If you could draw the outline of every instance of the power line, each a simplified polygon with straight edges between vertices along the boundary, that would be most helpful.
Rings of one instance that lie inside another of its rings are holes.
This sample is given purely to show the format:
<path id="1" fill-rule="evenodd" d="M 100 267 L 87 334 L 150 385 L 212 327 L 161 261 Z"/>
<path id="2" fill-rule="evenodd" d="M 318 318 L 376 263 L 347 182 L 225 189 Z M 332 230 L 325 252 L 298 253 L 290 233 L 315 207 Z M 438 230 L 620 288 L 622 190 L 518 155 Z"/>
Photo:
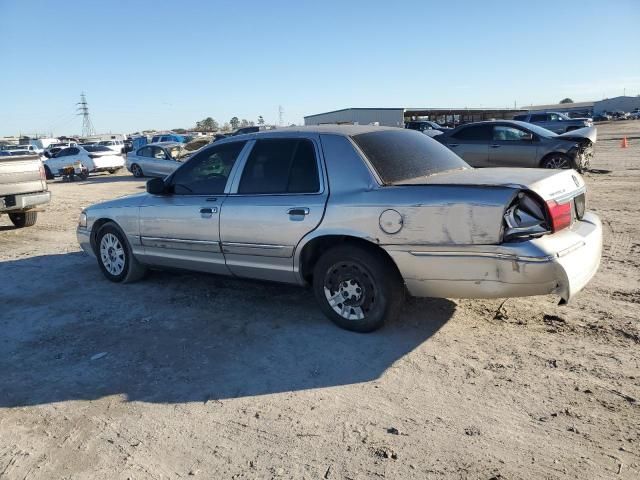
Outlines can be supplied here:
<path id="1" fill-rule="evenodd" d="M 82 117 L 82 137 L 88 137 L 94 135 L 95 131 L 90 118 L 88 105 L 84 91 L 81 95 L 81 101 L 77 103 L 77 115 Z"/>

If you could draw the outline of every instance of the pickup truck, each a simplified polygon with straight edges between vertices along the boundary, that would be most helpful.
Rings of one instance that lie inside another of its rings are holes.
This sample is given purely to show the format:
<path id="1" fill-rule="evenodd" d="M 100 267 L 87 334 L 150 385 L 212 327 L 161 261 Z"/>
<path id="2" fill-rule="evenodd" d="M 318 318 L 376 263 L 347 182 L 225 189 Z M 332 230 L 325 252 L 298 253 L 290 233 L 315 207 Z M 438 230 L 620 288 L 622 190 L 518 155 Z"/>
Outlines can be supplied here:
<path id="1" fill-rule="evenodd" d="M 513 120 L 531 123 L 537 125 L 558 134 L 566 133 L 570 131 L 593 126 L 593 121 L 589 118 L 571 118 L 562 113 L 556 112 L 542 112 L 540 113 L 531 113 L 514 116 Z"/>
<path id="2" fill-rule="evenodd" d="M 37 207 L 50 202 L 50 194 L 47 185 L 44 168 L 39 156 L 0 156 L 0 215 L 7 214 L 13 224 L 17 227 L 25 227 L 35 225 L 37 218 Z"/>

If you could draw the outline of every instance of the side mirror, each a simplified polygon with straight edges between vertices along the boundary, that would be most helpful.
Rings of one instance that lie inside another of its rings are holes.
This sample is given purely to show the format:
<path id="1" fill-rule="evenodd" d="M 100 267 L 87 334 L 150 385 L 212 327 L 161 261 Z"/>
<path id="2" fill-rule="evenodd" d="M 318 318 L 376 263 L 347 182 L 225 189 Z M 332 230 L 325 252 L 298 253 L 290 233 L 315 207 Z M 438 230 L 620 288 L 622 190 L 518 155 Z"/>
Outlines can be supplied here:
<path id="1" fill-rule="evenodd" d="M 146 184 L 146 191 L 151 194 L 156 195 L 163 195 L 166 191 L 166 187 L 163 178 L 153 178 L 148 180 Z"/>
<path id="2" fill-rule="evenodd" d="M 533 141 L 533 134 L 531 133 L 526 133 L 520 138 L 524 141 Z"/>

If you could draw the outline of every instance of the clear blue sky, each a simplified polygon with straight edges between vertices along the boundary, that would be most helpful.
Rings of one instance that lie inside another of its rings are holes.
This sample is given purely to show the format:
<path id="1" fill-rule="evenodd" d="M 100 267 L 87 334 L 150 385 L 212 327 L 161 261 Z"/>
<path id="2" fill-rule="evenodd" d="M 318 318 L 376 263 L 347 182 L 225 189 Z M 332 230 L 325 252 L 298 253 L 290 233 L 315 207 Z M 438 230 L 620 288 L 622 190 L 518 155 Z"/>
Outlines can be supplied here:
<path id="1" fill-rule="evenodd" d="M 568 95 L 576 101 L 630 94 L 640 94 L 640 0 L 604 1 L 425 1 L 308 1 L 246 0 L 230 2 L 198 1 L 60 1 L 0 0 L 0 56 L 3 66 L 0 76 L 0 135 L 37 132 L 80 133 L 81 122 L 73 113 L 81 91 L 86 92 L 94 125 L 99 132 L 129 132 L 147 128 L 165 129 L 190 126 L 208 115 L 223 123 L 235 115 L 252 120 L 262 114 L 268 123 L 278 122 L 278 104 L 283 106 L 286 123 L 302 123 L 304 115 L 353 106 L 493 107 L 556 102 Z"/>

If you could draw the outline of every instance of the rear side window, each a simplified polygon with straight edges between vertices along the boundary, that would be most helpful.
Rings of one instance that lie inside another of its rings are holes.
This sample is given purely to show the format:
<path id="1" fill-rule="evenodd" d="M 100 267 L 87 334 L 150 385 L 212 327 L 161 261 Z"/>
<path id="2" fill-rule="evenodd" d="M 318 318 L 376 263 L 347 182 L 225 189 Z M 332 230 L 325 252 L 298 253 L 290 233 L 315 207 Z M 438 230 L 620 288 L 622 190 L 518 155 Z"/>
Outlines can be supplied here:
<path id="1" fill-rule="evenodd" d="M 320 190 L 319 173 L 313 145 L 311 141 L 304 139 L 267 139 L 258 140 L 253 148 L 245 166 L 238 189 L 239 194 L 274 194 L 315 193 Z"/>
<path id="2" fill-rule="evenodd" d="M 517 115 L 513 117 L 513 120 L 520 121 L 526 121 L 527 117 L 527 115 Z"/>
<path id="3" fill-rule="evenodd" d="M 544 122 L 548 120 L 548 115 L 546 114 L 532 114 L 531 117 L 530 121 L 533 122 Z"/>
<path id="4" fill-rule="evenodd" d="M 461 129 L 457 132 L 451 136 L 458 139 L 465 140 L 490 140 L 492 137 L 492 125 L 486 124 L 478 125 L 465 127 Z"/>
<path id="5" fill-rule="evenodd" d="M 449 149 L 435 140 L 419 132 L 408 129 L 388 129 L 355 135 L 351 138 L 362 151 L 385 184 L 392 184 L 419 177 L 455 169 L 469 168 L 468 164 Z"/>

